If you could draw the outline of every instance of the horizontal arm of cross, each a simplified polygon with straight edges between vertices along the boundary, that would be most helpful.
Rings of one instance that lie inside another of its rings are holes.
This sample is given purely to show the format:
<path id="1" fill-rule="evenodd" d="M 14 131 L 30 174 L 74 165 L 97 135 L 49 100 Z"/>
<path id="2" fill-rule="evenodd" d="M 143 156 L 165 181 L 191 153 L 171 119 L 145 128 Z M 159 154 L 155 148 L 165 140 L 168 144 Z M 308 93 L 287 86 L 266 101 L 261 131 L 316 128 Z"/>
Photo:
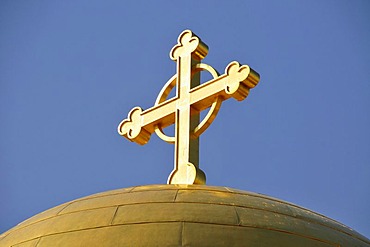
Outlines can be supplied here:
<path id="1" fill-rule="evenodd" d="M 190 90 L 191 103 L 190 101 L 193 112 L 198 112 L 210 107 L 215 100 L 219 97 L 223 100 L 233 97 L 238 101 L 245 99 L 248 95 L 250 89 L 257 85 L 259 78 L 259 74 L 246 65 L 241 66 L 238 62 L 231 62 L 226 68 L 224 74 L 214 79 L 200 85 Z M 143 111 L 140 107 L 136 107 L 130 111 L 128 118 L 122 121 L 118 127 L 119 134 L 130 140 L 142 145 L 148 142 L 151 134 L 155 131 L 156 126 L 167 127 L 175 122 L 175 113 L 177 109 L 177 102 L 178 98 L 174 97 L 160 104 Z"/>
<path id="2" fill-rule="evenodd" d="M 194 110 L 201 111 L 211 106 L 214 101 L 220 96 L 222 100 L 226 100 L 232 97 L 239 101 L 244 100 L 248 95 L 249 89 L 255 87 L 259 80 L 259 74 L 246 65 L 240 66 L 239 62 L 231 62 L 226 68 L 224 74 L 220 76 L 198 86 L 194 88 L 190 91 L 191 97 L 191 105 Z"/>

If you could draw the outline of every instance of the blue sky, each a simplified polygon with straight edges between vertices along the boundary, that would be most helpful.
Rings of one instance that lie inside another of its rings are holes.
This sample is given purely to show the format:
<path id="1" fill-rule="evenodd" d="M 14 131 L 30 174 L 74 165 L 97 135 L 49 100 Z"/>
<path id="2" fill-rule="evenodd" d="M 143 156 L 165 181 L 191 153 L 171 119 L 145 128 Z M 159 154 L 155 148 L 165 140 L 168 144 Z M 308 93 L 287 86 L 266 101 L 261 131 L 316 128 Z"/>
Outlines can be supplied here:
<path id="1" fill-rule="evenodd" d="M 209 55 L 202 61 L 222 72 L 228 63 L 235 60 L 249 65 L 261 74 L 261 81 L 245 101 L 238 102 L 231 99 L 224 103 L 214 123 L 201 137 L 200 165 L 207 175 L 207 184 L 231 187 L 270 195 L 305 207 L 339 221 L 370 237 L 370 96 L 370 3 L 366 1 L 175 1 L 20 1 L 0 2 L 0 209 L 0 233 L 35 214 L 62 203 L 87 195 L 108 190 L 139 185 L 165 183 L 173 167 L 173 146 L 162 141 L 154 135 L 146 146 L 140 146 L 119 136 L 116 129 L 119 123 L 134 106 L 151 107 L 163 85 L 176 72 L 176 65 L 169 57 L 169 51 L 175 44 L 178 36 L 184 29 L 192 29 L 209 47 Z"/>

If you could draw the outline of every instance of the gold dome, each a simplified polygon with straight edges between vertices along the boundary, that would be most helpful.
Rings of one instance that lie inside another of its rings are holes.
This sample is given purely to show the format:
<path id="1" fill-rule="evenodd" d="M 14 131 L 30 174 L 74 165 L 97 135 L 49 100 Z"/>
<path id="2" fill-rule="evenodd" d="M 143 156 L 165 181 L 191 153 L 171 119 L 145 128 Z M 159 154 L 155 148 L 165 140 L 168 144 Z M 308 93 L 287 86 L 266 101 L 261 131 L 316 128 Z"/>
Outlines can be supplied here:
<path id="1" fill-rule="evenodd" d="M 351 229 L 331 219 L 303 208 L 268 196 L 224 187 L 217 187 L 201 185 L 149 185 L 109 191 L 96 194 L 66 203 L 43 212 L 21 223 L 0 236 L 0 246 L 38 246 L 147 246 L 295 246 L 370 246 L 369 240 Z"/>

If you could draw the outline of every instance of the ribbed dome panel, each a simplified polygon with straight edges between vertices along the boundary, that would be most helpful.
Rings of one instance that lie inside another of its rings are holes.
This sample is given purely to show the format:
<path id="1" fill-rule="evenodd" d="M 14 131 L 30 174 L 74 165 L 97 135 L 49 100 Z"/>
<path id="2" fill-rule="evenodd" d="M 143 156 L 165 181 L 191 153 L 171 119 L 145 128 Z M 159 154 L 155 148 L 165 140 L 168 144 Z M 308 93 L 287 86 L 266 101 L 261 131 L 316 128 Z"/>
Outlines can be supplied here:
<path id="1" fill-rule="evenodd" d="M 277 199 L 259 194 L 223 187 L 216 187 L 200 185 L 149 185 L 116 190 L 100 193 L 72 201 L 53 208 L 39 214 L 21 223 L 0 236 L 0 246 L 30 246 L 34 247 L 55 246 L 210 246 L 301 246 L 370 246 L 369 240 L 351 229 L 335 221 L 306 209 Z"/>

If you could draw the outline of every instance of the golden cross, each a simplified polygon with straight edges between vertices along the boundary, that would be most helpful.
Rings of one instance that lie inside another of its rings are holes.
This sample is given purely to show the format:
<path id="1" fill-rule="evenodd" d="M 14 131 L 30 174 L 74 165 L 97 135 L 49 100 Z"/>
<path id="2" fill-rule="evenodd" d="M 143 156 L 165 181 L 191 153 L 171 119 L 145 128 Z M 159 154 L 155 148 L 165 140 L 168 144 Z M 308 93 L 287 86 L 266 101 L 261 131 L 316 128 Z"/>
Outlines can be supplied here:
<path id="1" fill-rule="evenodd" d="M 239 101 L 247 97 L 250 89 L 256 86 L 259 81 L 259 74 L 246 65 L 241 66 L 238 62 L 234 61 L 227 66 L 224 75 L 220 75 L 210 66 L 200 62 L 208 54 L 208 46 L 198 37 L 189 30 L 185 30 L 178 36 L 178 43 L 171 49 L 170 58 L 177 62 L 177 72 L 164 86 L 158 96 L 154 106 L 144 111 L 139 107 L 135 107 L 129 112 L 128 117 L 119 124 L 118 129 L 119 134 L 134 142 L 143 145 L 149 141 L 150 136 L 154 132 L 164 141 L 175 144 L 175 157 L 174 168 L 168 179 L 168 184 L 205 184 L 206 177 L 204 173 L 199 167 L 199 137 L 209 126 L 217 115 L 221 102 L 231 97 Z M 208 71 L 214 77 L 210 81 L 200 84 L 200 72 L 204 70 Z M 162 129 L 175 123 L 175 137 L 170 137 L 164 134 Z M 177 89 L 177 95 L 170 99 L 166 99 L 175 85 Z M 210 108 L 204 119 L 200 123 L 200 111 Z"/>

